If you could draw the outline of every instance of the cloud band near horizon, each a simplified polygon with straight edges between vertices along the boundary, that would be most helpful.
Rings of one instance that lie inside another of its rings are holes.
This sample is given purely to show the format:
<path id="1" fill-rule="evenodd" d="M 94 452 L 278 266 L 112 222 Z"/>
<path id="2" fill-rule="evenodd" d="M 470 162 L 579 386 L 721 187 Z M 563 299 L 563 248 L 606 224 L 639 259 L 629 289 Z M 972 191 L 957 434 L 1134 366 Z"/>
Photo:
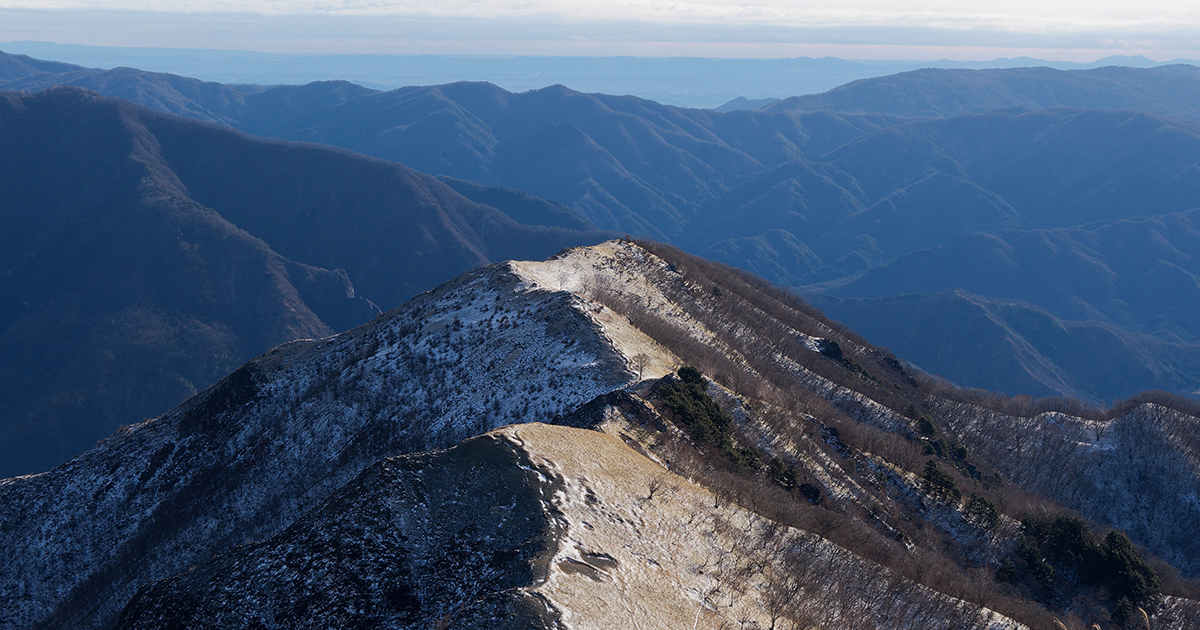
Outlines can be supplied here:
<path id="1" fill-rule="evenodd" d="M 1002 5 L 921 0 L 903 10 L 878 0 L 797 7 L 795 2 L 760 0 L 732 4 L 713 0 L 648 1 L 626 0 L 603 4 L 573 0 L 442 0 L 299 0 L 295 1 L 93 0 L 0 0 L 0 41 L 32 40 L 110 46 L 221 48 L 281 52 L 353 52 L 462 54 L 611 55 L 748 57 L 839 56 L 848 58 L 965 59 L 1029 56 L 1065 61 L 1086 61 L 1114 54 L 1143 55 L 1159 60 L 1200 56 L 1200 11 L 1175 1 L 1153 0 L 1133 6 L 1128 3 L 1041 3 L 1019 0 Z"/>

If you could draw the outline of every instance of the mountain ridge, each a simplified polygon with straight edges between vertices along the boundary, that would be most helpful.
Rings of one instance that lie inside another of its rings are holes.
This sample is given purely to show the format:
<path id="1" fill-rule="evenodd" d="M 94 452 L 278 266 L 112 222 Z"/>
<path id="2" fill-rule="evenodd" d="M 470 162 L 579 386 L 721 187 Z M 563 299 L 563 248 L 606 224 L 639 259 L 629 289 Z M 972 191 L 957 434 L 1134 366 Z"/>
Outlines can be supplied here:
<path id="1" fill-rule="evenodd" d="M 113 622 L 138 589 L 222 553 L 209 564 L 144 591 L 124 621 L 153 624 L 158 615 L 222 609 L 172 605 L 224 581 L 228 568 L 248 577 L 247 553 L 279 566 L 288 544 L 311 548 L 293 536 L 237 548 L 279 534 L 381 457 L 447 446 L 509 422 L 609 422 L 611 444 L 661 472 L 611 482 L 598 447 L 577 448 L 555 428 L 511 428 L 542 457 L 569 488 L 563 505 L 582 545 L 558 547 L 551 598 L 595 591 L 635 562 L 623 552 L 586 541 L 579 509 L 624 532 L 642 519 L 663 519 L 676 474 L 709 488 L 699 501 L 717 512 L 712 538 L 689 535 L 687 545 L 716 543 L 725 552 L 681 564 L 682 575 L 709 585 L 683 595 L 702 615 L 722 615 L 726 600 L 765 625 L 771 618 L 835 619 L 834 601 L 849 602 L 874 584 L 919 605 L 914 612 L 877 599 L 855 613 L 894 621 L 967 614 L 981 626 L 1020 627 L 979 609 L 972 589 L 986 589 L 993 611 L 1049 624 L 1049 610 L 994 586 L 991 568 L 1016 549 L 1022 526 L 1010 515 L 987 527 L 973 520 L 962 503 L 940 498 L 919 474 L 922 462 L 937 462 L 966 489 L 995 498 L 1006 512 L 1021 513 L 1027 476 L 1073 479 L 1069 484 L 1036 485 L 1048 510 L 1058 501 L 1111 526 L 1127 527 L 1134 539 L 1172 558 L 1188 575 L 1196 572 L 1197 550 L 1173 523 L 1188 523 L 1200 505 L 1170 497 L 1200 475 L 1187 430 L 1197 417 L 1144 400 L 1119 411 L 1109 424 L 1066 410 L 1013 414 L 965 392 L 931 389 L 930 381 L 761 279 L 657 245 L 619 241 L 565 251 L 545 262 L 509 262 L 470 272 L 355 330 L 322 340 L 293 342 L 262 356 L 168 415 L 122 430 L 98 448 L 50 472 L 0 481 L 0 535 L 7 545 L 37 550 L 37 556 L 7 556 L 0 563 L 3 615 L 20 626 L 82 627 Z M 728 447 L 709 446 L 669 393 L 691 382 L 730 417 Z M 794 596 L 826 582 L 758 564 L 761 551 L 804 565 L 822 557 L 852 590 L 838 591 L 838 600 Z M 1164 615 L 1193 606 L 1173 581 Z M 363 600 L 413 611 L 411 599 L 378 593 Z M 484 499 L 466 512 L 492 519 L 502 509 Z M 325 552 L 300 552 L 296 562 L 345 562 Z M 1161 485 L 1126 495 L 1152 469 Z M 766 547 L 727 547 L 750 531 Z M 1047 471 L 1021 471 L 1027 457 L 1043 457 Z M 333 610 L 314 602 L 305 609 L 329 622 Z M 679 367 L 685 362 L 703 365 L 712 382 Z M 829 543 L 856 551 L 831 561 Z M 969 556 L 942 555 L 950 538 Z M 456 600 L 437 595 L 420 604 L 453 606 Z M 1119 492 L 1124 503 L 1118 515 L 1106 487 Z M 613 495 L 592 484 L 631 484 Z M 569 461 L 586 462 L 592 473 L 572 473 Z M 45 543 L 26 548 L 24 537 L 36 531 Z M 800 481 L 816 492 L 817 502 L 803 497 Z M 921 454 L 936 441 L 945 456 Z M 803 530 L 829 540 L 813 547 Z M 1108 487 L 1092 484 L 1100 472 L 1111 477 Z M 563 614 L 565 628 L 587 622 Z M 1038 438 L 1016 450 L 1017 435 Z M 1086 619 L 1109 619 L 1103 606 Z M 1160 456 L 1128 463 L 1148 450 Z M 775 588 L 794 595 L 771 600 Z M 229 598 L 248 594 L 231 586 Z"/>
<path id="2" fill-rule="evenodd" d="M 969 70 L 944 68 L 928 68 L 854 81 L 817 95 L 794 96 L 763 106 L 766 111 L 786 111 L 790 110 L 888 113 L 913 117 L 946 117 L 1014 108 L 1031 109 L 1062 107 L 1128 110 L 1198 120 L 1200 114 L 1195 105 L 1195 97 L 1200 88 L 1200 68 L 1186 63 L 1145 68 L 1110 66 L 1090 69 L 1060 70 L 1044 67 Z"/>

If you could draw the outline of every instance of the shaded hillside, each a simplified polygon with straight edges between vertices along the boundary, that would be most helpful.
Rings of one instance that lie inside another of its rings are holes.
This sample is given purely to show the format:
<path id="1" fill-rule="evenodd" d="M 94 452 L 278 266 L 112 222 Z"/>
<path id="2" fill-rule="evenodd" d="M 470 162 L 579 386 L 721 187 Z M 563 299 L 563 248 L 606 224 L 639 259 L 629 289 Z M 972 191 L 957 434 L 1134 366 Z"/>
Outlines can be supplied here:
<path id="1" fill-rule="evenodd" d="M 1068 396 L 1104 404 L 1152 388 L 1184 393 L 1200 392 L 1200 345 L 1160 339 L 1096 321 L 1073 321 L 1060 319 L 1040 308 L 1024 303 L 984 298 L 959 290 L 934 294 L 894 295 L 876 298 L 835 298 L 824 295 L 809 296 L 828 316 L 854 328 L 865 337 L 884 346 L 932 374 L 953 374 L 958 382 L 993 391 L 1018 392 L 1032 396 Z"/>
<path id="2" fill-rule="evenodd" d="M 254 625 L 430 624 L 465 628 L 508 618 L 551 627 L 674 627 L 687 616 L 709 627 L 740 623 L 903 628 L 1042 628 L 1061 618 L 1070 628 L 1113 627 L 1129 595 L 1158 622 L 1195 617 L 1195 587 L 1115 533 L 1103 539 L 1140 575 L 1152 576 L 1163 595 L 1073 579 L 1070 559 L 1024 552 L 1038 528 L 1017 518 L 1066 518 L 1090 542 L 1094 528 L 1113 525 L 1194 576 L 1200 552 L 1180 525 L 1200 517 L 1194 502 L 1171 499 L 1200 480 L 1191 407 L 1169 397 L 1134 401 L 1105 415 L 1063 403 L 1057 412 L 939 386 L 761 279 L 657 245 L 619 241 L 565 251 L 545 262 L 510 262 L 472 271 L 346 334 L 279 346 L 167 415 L 122 430 L 92 451 L 48 473 L 0 481 L 0 545 L 31 552 L 0 557 L 0 614 L 18 627 L 72 628 Z M 395 457 L 450 445 L 508 423 L 519 423 L 447 451 Z M 608 434 L 526 424 L 547 421 L 597 429 Z M 1095 521 L 1071 521 L 1068 507 Z M 1011 581 L 1001 569 L 1016 561 Z"/>
<path id="3" fill-rule="evenodd" d="M 1200 197 L 1200 171 L 1195 160 L 1200 144 L 1200 125 L 1175 119 L 1116 111 L 1086 110 L 1048 110 L 1018 114 L 998 113 L 916 122 L 855 140 L 825 157 L 835 166 L 852 174 L 868 195 L 880 199 L 915 180 L 926 177 L 930 169 L 954 178 L 963 178 L 998 196 L 1014 208 L 1024 227 L 1067 227 L 1096 221 L 1158 215 L 1193 208 Z M 944 219 L 953 208 L 937 204 Z"/>
<path id="4" fill-rule="evenodd" d="M 522 190 L 568 205 L 599 227 L 670 238 L 682 228 L 695 205 L 720 194 L 744 178 L 789 159 L 820 155 L 859 135 L 896 122 L 887 116 L 795 115 L 740 111 L 727 114 L 667 106 L 639 98 L 583 94 L 558 86 L 517 94 L 483 83 L 461 83 L 378 92 L 343 82 L 320 82 L 302 86 L 255 87 L 228 86 L 175 76 L 124 69 L 0 75 L 0 89 L 35 90 L 62 84 L 76 85 L 173 113 L 230 125 L 257 135 L 330 144 L 401 163 L 427 173 Z M 20 60 L 2 53 L 0 59 Z"/>
<path id="5" fill-rule="evenodd" d="M 0 350 L 6 358 L 0 371 L 0 476 L 42 471 L 84 450 L 117 427 L 162 413 L 256 354 L 288 339 L 324 336 L 366 321 L 379 311 L 370 301 L 388 308 L 464 270 L 494 260 L 534 252 L 544 256 L 568 245 L 604 238 L 600 235 L 521 226 L 494 209 L 472 203 L 437 181 L 397 165 L 324 148 L 258 140 L 233 131 L 179 119 L 75 89 L 64 88 L 27 96 L 6 93 L 0 102 L 0 152 L 7 167 L 0 174 L 0 210 L 6 226 L 0 237 Z"/>
<path id="6" fill-rule="evenodd" d="M 1111 66 L 1082 70 L 1060 70 L 1038 67 L 974 70 L 925 68 L 887 76 L 857 80 L 820 94 L 795 96 L 765 105 L 766 111 L 835 111 L 851 113 L 882 113 L 918 117 L 947 117 L 1012 108 L 1035 109 L 1062 107 L 1135 111 L 1200 120 L 1200 67 L 1180 64 L 1145 68 Z"/>
<path id="7" fill-rule="evenodd" d="M 519 190 L 494 186 L 485 186 L 477 183 L 440 175 L 438 179 L 472 201 L 500 209 L 517 222 L 528 225 L 541 225 L 579 230 L 595 230 L 596 226 L 566 206 L 543 198 L 539 198 Z"/>
<path id="8" fill-rule="evenodd" d="M 937 247 L 909 254 L 830 290 L 843 297 L 879 297 L 895 294 L 931 294 L 959 288 L 979 294 L 1038 304 L 1060 318 L 1078 321 L 1097 320 L 1171 341 L 1195 342 L 1200 339 L 1200 323 L 1188 315 L 1200 311 L 1200 209 L 1150 218 L 1135 218 L 1081 228 L 1033 230 L 959 236 Z"/>
<path id="9" fill-rule="evenodd" d="M 929 361 L 934 342 L 911 335 L 931 325 L 916 313 L 937 314 L 932 297 L 927 310 L 890 313 L 885 309 L 912 301 L 880 300 L 872 305 L 841 303 L 837 315 L 875 341 L 960 384 L 1034 395 L 1053 391 L 1105 402 L 1149 387 L 1187 394 L 1197 391 L 1195 366 L 1187 358 L 1196 339 L 1192 305 L 1197 299 L 1196 258 L 1200 253 L 1192 211 L 1200 201 L 1200 135 L 1193 124 L 1121 112 L 1054 110 L 1016 115 L 1001 113 L 909 123 L 864 136 L 822 157 L 822 162 L 797 162 L 780 166 L 706 204 L 678 241 L 691 249 L 763 274 L 776 283 L 843 297 L 882 297 L 916 293 L 929 295 L 961 289 L 990 300 L 1022 301 L 1084 330 L 1100 331 L 1087 321 L 1096 319 L 1120 344 L 1100 343 L 1137 363 L 1139 378 L 1129 382 L 1095 373 L 1093 336 L 1073 334 L 1069 343 L 1052 342 L 1052 336 L 1032 335 L 1020 343 L 951 345 L 947 360 Z M 988 318 L 934 319 L 956 324 L 946 337 L 997 339 Z M 1048 362 L 1058 384 L 1045 388 L 1046 377 L 988 367 Z"/>
<path id="10" fill-rule="evenodd" d="M 937 246 L 958 235 L 1021 228 L 1070 227 L 1101 221 L 1168 214 L 1193 209 L 1200 201 L 1200 173 L 1195 156 L 1200 154 L 1200 128 L 1193 123 L 1126 112 L 1063 109 L 1021 113 L 996 113 L 905 123 L 858 137 L 815 161 L 800 160 L 777 166 L 704 205 L 678 240 L 696 250 L 728 238 L 754 237 L 772 228 L 787 230 L 807 244 L 827 267 L 807 277 L 807 282 L 840 278 L 918 250 Z M 804 268 L 790 272 L 803 278 Z"/>
<path id="11" fill-rule="evenodd" d="M 0 81 L 6 82 L 13 81 L 40 74 L 44 76 L 59 75 L 85 69 L 80 66 L 59 62 L 37 59 L 24 55 L 12 55 L 0 51 Z M 45 88 L 58 83 L 44 85 Z"/>
<path id="12" fill-rule="evenodd" d="M 238 88 L 162 73 L 153 73 L 130 68 L 118 68 L 110 70 L 88 69 L 72 66 L 59 72 L 49 71 L 25 74 L 5 72 L 0 75 L 0 89 L 33 92 L 56 86 L 67 85 L 86 88 L 110 97 L 121 98 L 146 107 L 211 122 L 231 123 L 238 119 L 245 104 L 246 95 Z M 4 54 L 10 60 L 18 57 Z"/>
<path id="13" fill-rule="evenodd" d="M 740 112 L 728 114 L 671 107 L 632 97 L 580 94 L 559 85 L 518 95 L 483 83 L 459 83 L 441 86 L 406 88 L 390 92 L 365 95 L 338 106 L 261 128 L 247 128 L 251 133 L 344 146 L 360 152 L 404 163 L 425 172 L 520 189 L 569 205 L 600 227 L 670 237 L 681 231 L 694 205 L 718 195 L 742 179 L 786 159 L 824 153 L 864 133 L 893 123 L 885 117 L 817 114 L 801 116 Z"/>
<path id="14" fill-rule="evenodd" d="M 959 236 L 936 248 L 916 252 L 869 271 L 853 281 L 825 289 L 832 295 L 853 299 L 814 299 L 828 314 L 935 374 L 951 375 L 957 382 L 994 390 L 1041 395 L 1068 395 L 1103 403 L 1153 387 L 1190 395 L 1200 390 L 1196 359 L 1200 332 L 1192 315 L 1200 308 L 1200 236 L 1195 225 L 1197 210 L 1149 219 L 1129 219 L 1083 229 L 1033 230 Z"/>

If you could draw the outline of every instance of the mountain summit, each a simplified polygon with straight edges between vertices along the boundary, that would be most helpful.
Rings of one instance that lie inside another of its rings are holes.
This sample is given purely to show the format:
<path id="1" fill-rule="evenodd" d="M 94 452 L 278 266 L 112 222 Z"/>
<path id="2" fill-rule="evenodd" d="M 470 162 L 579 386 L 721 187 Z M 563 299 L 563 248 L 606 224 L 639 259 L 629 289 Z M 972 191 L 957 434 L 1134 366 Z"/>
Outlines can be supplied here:
<path id="1" fill-rule="evenodd" d="M 1164 563 L 1146 566 L 1123 533 L 1103 539 L 1128 572 L 1149 578 L 1141 590 L 1113 582 L 1063 581 L 1069 560 L 1020 551 L 1034 542 L 1076 511 L 1099 525 L 1118 528 L 1189 576 L 1200 572 L 1200 550 L 1186 525 L 1200 516 L 1200 506 L 1184 498 L 1200 479 L 1194 411 L 1175 398 L 1143 399 L 1101 417 L 1081 407 L 1021 408 L 1021 400 L 981 397 L 940 385 L 825 319 L 801 300 L 750 275 L 661 246 L 625 240 L 567 250 L 544 262 L 506 262 L 471 271 L 345 334 L 278 346 L 162 417 L 125 428 L 89 452 L 50 472 L 0 481 L 0 545 L 27 551 L 0 559 L 0 615 L 13 628 L 186 627 L 587 627 L 758 624 L 984 628 L 1042 627 L 1076 602 L 1094 601 L 1087 620 L 1123 615 L 1120 598 L 1148 608 L 1159 623 L 1198 617 L 1190 586 Z M 1091 541 L 1089 524 L 1078 519 L 1080 540 Z M 1047 575 L 1034 560 L 1060 567 Z"/>

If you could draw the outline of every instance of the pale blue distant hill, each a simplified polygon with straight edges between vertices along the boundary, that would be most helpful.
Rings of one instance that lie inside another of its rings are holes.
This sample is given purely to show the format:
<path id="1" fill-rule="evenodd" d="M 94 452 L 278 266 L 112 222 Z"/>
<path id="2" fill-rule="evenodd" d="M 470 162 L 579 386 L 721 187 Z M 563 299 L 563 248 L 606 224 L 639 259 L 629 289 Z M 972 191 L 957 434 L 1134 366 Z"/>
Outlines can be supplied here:
<path id="1" fill-rule="evenodd" d="M 1143 57 L 1110 57 L 1087 65 L 1021 57 L 980 62 L 847 60 L 838 58 L 738 59 L 612 57 L 553 57 L 267 53 L 244 51 L 86 46 L 24 41 L 0 43 L 0 51 L 98 68 L 132 67 L 148 71 L 169 73 L 227 84 L 302 84 L 323 80 L 342 80 L 377 89 L 484 80 L 516 93 L 562 83 L 582 92 L 637 96 L 666 104 L 702 108 L 715 108 L 742 96 L 750 101 L 819 93 L 856 80 L 930 67 L 975 69 L 1044 66 L 1060 69 L 1079 69 L 1110 65 L 1141 67 L 1163 65 Z M 1170 63 L 1197 63 L 1177 59 Z"/>

